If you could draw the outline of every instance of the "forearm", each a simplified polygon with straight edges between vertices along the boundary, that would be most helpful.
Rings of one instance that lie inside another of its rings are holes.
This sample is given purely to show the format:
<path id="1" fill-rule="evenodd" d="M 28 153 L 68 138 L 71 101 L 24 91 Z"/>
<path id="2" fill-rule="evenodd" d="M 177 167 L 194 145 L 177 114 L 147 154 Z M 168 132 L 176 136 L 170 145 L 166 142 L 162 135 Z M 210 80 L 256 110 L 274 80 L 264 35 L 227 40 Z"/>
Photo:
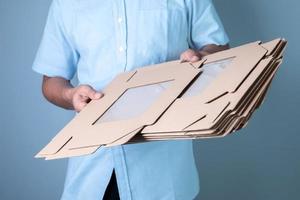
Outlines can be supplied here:
<path id="1" fill-rule="evenodd" d="M 200 53 L 201 57 L 203 57 L 207 55 L 221 51 L 228 49 L 229 49 L 229 45 L 228 44 L 224 45 L 220 45 L 210 44 L 203 47 L 203 48 L 199 50 L 199 55 Z"/>
<path id="2" fill-rule="evenodd" d="M 71 85 L 70 81 L 60 77 L 50 77 L 44 76 L 43 79 L 42 90 L 44 95 L 47 100 L 56 105 L 63 108 L 68 109 L 75 109 L 73 108 L 72 99 L 72 90 L 73 86 Z"/>

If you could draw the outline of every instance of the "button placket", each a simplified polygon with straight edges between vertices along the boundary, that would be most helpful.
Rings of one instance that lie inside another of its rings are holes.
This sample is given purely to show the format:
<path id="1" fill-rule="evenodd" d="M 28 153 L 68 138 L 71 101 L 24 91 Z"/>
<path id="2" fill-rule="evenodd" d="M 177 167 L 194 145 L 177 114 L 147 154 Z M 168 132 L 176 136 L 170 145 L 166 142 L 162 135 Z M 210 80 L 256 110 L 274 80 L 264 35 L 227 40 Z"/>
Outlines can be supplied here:
<path id="1" fill-rule="evenodd" d="M 126 71 L 127 59 L 127 32 L 126 15 L 126 11 L 125 4 L 124 0 L 118 0 L 117 3 L 117 12 L 115 18 L 116 16 L 116 29 L 118 37 L 117 40 L 117 52 L 119 60 L 123 67 L 123 71 Z"/>

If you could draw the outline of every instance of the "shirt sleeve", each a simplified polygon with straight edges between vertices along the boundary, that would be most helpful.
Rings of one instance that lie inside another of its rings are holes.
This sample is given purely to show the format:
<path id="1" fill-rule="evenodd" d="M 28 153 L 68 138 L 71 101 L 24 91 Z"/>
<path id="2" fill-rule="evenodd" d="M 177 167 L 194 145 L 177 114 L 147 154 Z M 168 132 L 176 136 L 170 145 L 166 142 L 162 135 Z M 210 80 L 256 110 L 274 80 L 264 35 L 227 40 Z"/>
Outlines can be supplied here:
<path id="1" fill-rule="evenodd" d="M 69 80 L 73 77 L 76 71 L 78 56 L 75 49 L 74 49 L 66 31 L 65 22 L 61 10 L 61 6 L 58 0 L 54 0 L 51 4 L 46 24 L 41 42 L 34 62 L 32 68 L 35 71 L 41 74 L 46 75 L 50 77 L 62 77 Z"/>
<path id="2" fill-rule="evenodd" d="M 200 49 L 204 46 L 209 44 L 224 45 L 228 43 L 229 41 L 228 37 L 225 31 L 221 21 L 219 17 L 211 0 L 188 0 L 187 7 L 188 14 L 189 32 L 189 44 L 191 48 Z"/>

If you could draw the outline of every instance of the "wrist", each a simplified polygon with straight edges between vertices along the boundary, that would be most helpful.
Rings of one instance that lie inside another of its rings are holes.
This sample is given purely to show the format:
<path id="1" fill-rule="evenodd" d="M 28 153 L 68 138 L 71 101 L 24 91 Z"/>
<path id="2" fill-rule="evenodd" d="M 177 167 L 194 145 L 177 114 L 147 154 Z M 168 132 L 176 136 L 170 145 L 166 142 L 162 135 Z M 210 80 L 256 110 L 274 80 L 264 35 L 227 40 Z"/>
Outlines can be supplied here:
<path id="1" fill-rule="evenodd" d="M 201 57 L 202 58 L 210 54 L 211 53 L 203 50 L 201 50 L 199 51 L 198 52 Z"/>

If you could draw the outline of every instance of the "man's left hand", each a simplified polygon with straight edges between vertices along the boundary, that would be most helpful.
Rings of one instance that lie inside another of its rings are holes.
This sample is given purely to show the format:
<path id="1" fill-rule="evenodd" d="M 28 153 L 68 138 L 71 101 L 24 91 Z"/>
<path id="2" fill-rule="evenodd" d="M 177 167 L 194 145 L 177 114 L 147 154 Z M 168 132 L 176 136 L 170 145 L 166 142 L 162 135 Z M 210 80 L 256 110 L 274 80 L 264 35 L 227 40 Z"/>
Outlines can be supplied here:
<path id="1" fill-rule="evenodd" d="M 180 55 L 180 58 L 181 62 L 196 62 L 202 59 L 203 57 L 208 55 L 214 53 L 225 50 L 229 49 L 229 44 L 224 45 L 220 45 L 210 44 L 208 45 L 206 45 L 198 51 L 197 50 L 189 49 L 184 52 Z"/>
<path id="2" fill-rule="evenodd" d="M 202 57 L 200 53 L 197 51 L 190 49 L 187 50 L 180 55 L 180 61 L 183 62 L 196 62 L 200 60 L 201 60 Z"/>

